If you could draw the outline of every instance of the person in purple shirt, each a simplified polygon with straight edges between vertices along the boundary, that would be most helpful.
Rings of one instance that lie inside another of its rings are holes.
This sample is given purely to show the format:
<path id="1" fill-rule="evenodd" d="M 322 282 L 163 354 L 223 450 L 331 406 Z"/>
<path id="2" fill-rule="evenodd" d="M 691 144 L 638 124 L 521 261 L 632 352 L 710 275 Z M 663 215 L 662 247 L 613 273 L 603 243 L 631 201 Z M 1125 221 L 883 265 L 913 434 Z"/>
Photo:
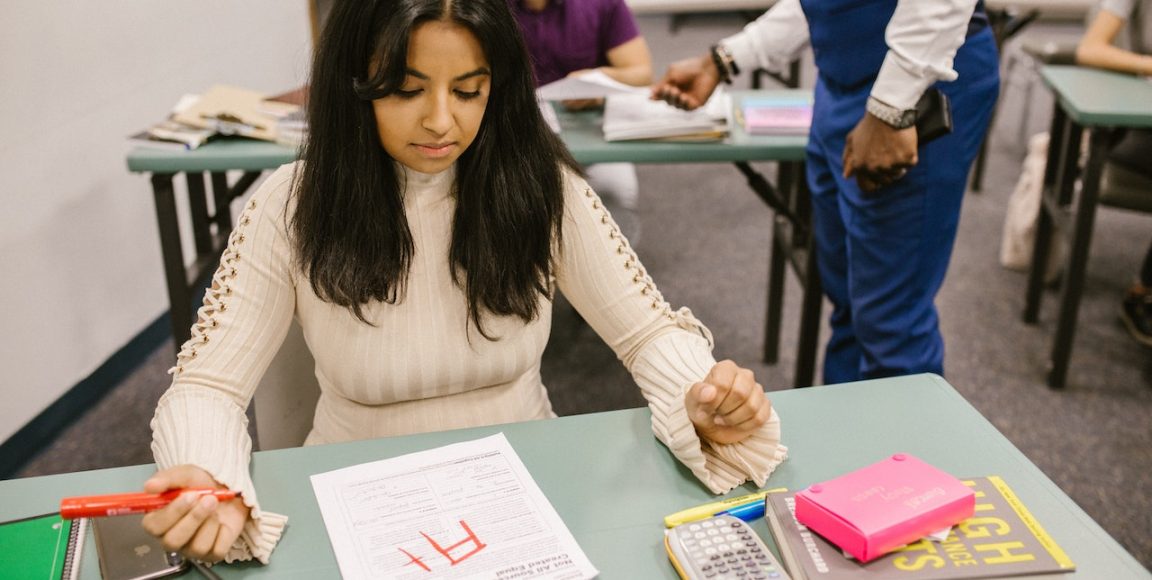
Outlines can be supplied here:
<path id="1" fill-rule="evenodd" d="M 634 86 L 646 87 L 652 83 L 653 77 L 650 51 L 636 24 L 634 17 L 623 0 L 509 0 L 512 11 L 517 20 L 530 53 L 537 85 L 541 86 L 568 76 L 597 69 L 617 81 Z M 623 233 L 635 245 L 640 232 L 638 217 L 639 190 L 635 167 L 629 163 L 601 163 L 585 167 L 588 182 L 600 196 Z M 602 105 L 599 100 L 565 101 L 567 108 L 579 109 Z"/>

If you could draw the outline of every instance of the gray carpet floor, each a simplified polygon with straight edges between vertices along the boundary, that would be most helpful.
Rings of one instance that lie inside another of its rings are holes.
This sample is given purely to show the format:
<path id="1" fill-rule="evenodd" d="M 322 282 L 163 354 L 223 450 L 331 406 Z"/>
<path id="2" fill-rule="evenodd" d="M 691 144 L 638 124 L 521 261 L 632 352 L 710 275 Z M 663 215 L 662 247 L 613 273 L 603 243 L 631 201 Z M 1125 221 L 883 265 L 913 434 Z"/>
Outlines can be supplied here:
<path id="1" fill-rule="evenodd" d="M 1020 136 L 1046 130 L 1053 101 L 1027 66 L 1016 66 L 1006 85 L 991 141 L 984 191 L 967 195 L 951 270 L 938 300 L 947 347 L 946 378 L 985 416 L 1146 567 L 1152 568 L 1152 352 L 1129 338 L 1116 317 L 1122 290 L 1134 277 L 1152 234 L 1152 216 L 1102 208 L 1098 215 L 1067 388 L 1054 392 L 1043 383 L 1059 292 L 1048 290 L 1038 325 L 1021 323 L 1026 274 L 999 267 L 998 255 L 1005 208 L 1017 180 L 1024 149 Z M 714 331 L 717 355 L 747 364 L 770 391 L 791 385 L 800 291 L 792 276 L 788 278 L 781 360 L 773 367 L 760 363 L 771 215 L 730 165 L 640 165 L 642 231 L 636 249 L 665 296 L 674 306 L 687 305 Z M 157 347 L 152 357 L 24 468 L 21 477 L 151 462 L 148 423 L 157 398 L 168 385 L 173 348 L 169 341 Z M 553 339 L 545 354 L 543 372 L 557 411 L 564 415 L 640 406 L 644 403 L 616 358 L 568 306 L 556 307 Z M 660 71 L 672 60 L 693 54 L 741 26 L 738 17 L 693 17 L 673 31 L 667 18 L 647 16 L 639 19 Z M 1078 27 L 1041 22 L 1023 34 L 1075 37 Z M 1019 53 L 1018 38 L 1005 47 L 1006 60 Z M 806 64 L 803 85 L 811 86 L 811 62 Z"/>

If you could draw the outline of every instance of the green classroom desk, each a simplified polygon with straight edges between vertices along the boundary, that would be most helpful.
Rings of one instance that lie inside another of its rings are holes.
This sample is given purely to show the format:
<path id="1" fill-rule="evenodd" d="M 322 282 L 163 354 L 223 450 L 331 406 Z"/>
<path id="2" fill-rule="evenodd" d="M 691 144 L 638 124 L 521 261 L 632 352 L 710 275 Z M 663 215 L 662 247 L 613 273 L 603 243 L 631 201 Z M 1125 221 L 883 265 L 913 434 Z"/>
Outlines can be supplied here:
<path id="1" fill-rule="evenodd" d="M 338 579 L 338 571 L 308 475 L 502 432 L 605 580 L 676 578 L 663 550 L 662 519 L 666 514 L 714 499 L 652 435 L 648 410 L 634 409 L 472 429 L 255 453 L 251 467 L 263 508 L 290 516 L 289 526 L 268 567 L 247 563 L 214 567 L 225 578 Z M 1152 576 L 938 375 L 921 375 L 906 377 L 769 393 L 782 419 L 784 439 L 791 453 L 767 484 L 797 489 L 901 452 L 911 453 L 957 476 L 1000 474 L 1079 568 L 1067 578 L 1122 580 Z M 63 496 L 137 490 L 153 469 L 151 464 L 0 482 L 0 521 L 54 511 Z M 98 566 L 90 538 L 83 556 L 82 578 L 98 578 Z M 753 526 L 772 549 L 776 549 L 766 525 L 759 520 Z M 754 492 L 752 484 L 733 490 L 732 495 Z"/>
<path id="2" fill-rule="evenodd" d="M 750 136 L 735 125 L 729 138 L 722 142 L 696 143 L 644 142 L 605 142 L 601 131 L 602 111 L 573 112 L 559 111 L 563 140 L 579 163 L 618 162 L 651 163 L 735 163 L 752 189 L 776 212 L 773 244 L 770 258 L 765 329 L 764 360 L 769 363 L 777 362 L 786 264 L 791 262 L 804 289 L 794 385 L 809 386 L 814 378 L 822 293 L 810 249 L 808 230 L 809 212 L 802 165 L 807 136 Z M 127 153 L 127 165 L 130 172 L 148 174 L 152 185 L 170 306 L 170 322 L 176 350 L 188 339 L 202 280 L 214 270 L 233 225 L 228 202 L 243 195 L 263 172 L 297 159 L 295 149 L 272 143 L 248 140 L 221 140 L 189 152 L 136 148 Z M 186 200 L 194 244 L 191 265 L 186 267 L 176 206 Z M 735 107 L 746 95 L 811 95 L 806 90 L 767 90 L 733 92 Z M 775 161 L 781 165 L 774 184 L 751 167 L 748 162 Z M 183 175 L 188 193 L 179 197 L 174 183 L 178 175 Z"/>
<path id="3" fill-rule="evenodd" d="M 1023 319 L 1029 323 L 1037 323 L 1044 284 L 1044 265 L 1048 260 L 1049 243 L 1055 227 L 1071 234 L 1056 329 L 1049 361 L 1048 383 L 1051 388 L 1065 387 L 1097 206 L 1101 174 L 1113 130 L 1119 128 L 1152 128 L 1152 82 L 1134 76 L 1074 66 L 1044 66 L 1041 71 L 1042 78 L 1055 97 L 1046 170 L 1044 177 L 1043 199 L 1038 216 L 1036 239 L 1028 281 Z M 1088 141 L 1088 156 L 1081 167 L 1080 160 L 1081 143 L 1086 133 Z M 1078 196 L 1073 195 L 1078 175 L 1082 184 Z"/>

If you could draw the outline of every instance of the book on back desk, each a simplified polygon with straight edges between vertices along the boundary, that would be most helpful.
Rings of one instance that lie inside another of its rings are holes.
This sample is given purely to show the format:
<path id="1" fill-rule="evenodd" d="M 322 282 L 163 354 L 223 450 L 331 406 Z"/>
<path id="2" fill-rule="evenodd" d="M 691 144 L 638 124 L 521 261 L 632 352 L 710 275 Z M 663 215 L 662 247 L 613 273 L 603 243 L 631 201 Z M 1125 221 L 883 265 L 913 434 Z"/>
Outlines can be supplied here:
<path id="1" fill-rule="evenodd" d="M 843 580 L 872 579 L 943 580 L 1026 576 L 1032 578 L 1062 578 L 1064 573 L 1076 569 L 1071 560 L 1045 531 L 1002 479 L 993 476 L 962 480 L 976 492 L 976 515 L 953 527 L 944 543 L 923 539 L 865 564 L 846 557 L 843 551 L 798 522 L 794 518 L 795 492 L 769 494 L 766 499 L 766 517 L 786 568 L 794 580 Z"/>
<path id="2" fill-rule="evenodd" d="M 740 122 L 746 132 L 753 135 L 806 135 L 810 130 L 813 112 L 811 97 L 783 96 L 757 96 L 744 98 L 741 102 L 738 112 Z"/>

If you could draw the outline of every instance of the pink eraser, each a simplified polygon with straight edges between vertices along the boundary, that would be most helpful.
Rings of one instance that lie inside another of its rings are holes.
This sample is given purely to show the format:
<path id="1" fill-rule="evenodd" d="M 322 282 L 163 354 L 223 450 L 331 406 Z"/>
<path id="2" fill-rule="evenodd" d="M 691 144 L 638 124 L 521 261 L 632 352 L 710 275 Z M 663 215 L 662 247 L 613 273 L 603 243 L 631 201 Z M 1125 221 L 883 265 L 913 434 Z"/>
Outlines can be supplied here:
<path id="1" fill-rule="evenodd" d="M 955 477 L 907 454 L 896 454 L 889 458 L 828 481 L 817 483 L 795 494 L 795 516 L 798 521 L 849 553 L 861 562 L 867 562 L 907 544 L 914 542 L 932 532 L 952 526 L 974 515 L 975 496 L 972 490 Z"/>

